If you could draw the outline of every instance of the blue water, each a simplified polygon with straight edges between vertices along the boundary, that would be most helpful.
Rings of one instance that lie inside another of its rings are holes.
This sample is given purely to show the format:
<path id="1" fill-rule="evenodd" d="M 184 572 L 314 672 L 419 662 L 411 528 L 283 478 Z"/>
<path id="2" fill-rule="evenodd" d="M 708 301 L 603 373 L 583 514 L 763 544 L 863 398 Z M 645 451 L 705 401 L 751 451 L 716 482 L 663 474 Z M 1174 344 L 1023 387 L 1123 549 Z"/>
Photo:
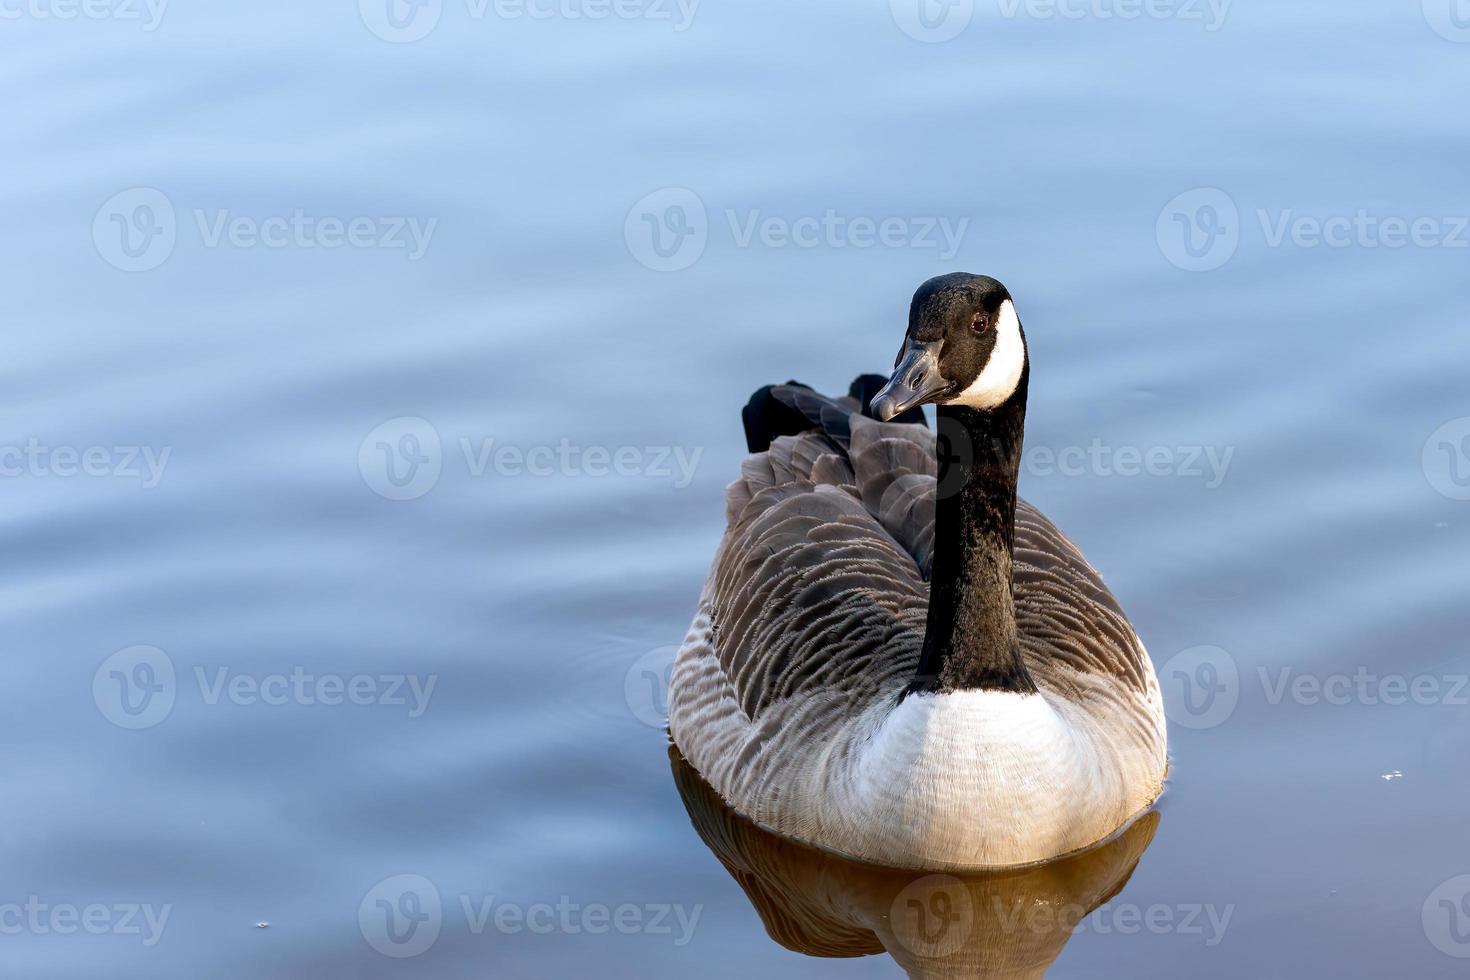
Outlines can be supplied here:
<path id="1" fill-rule="evenodd" d="M 670 774 L 655 679 L 689 618 L 723 521 L 722 492 L 744 451 L 736 410 L 756 385 L 793 376 L 829 391 L 892 363 L 915 285 L 954 268 L 999 276 L 1015 293 L 1035 362 L 1023 489 L 1101 568 L 1152 652 L 1170 703 L 1173 774 L 1153 841 L 1114 903 L 1164 924 L 1126 930 L 1085 921 L 1051 968 L 1055 977 L 1462 977 L 1470 947 L 1468 692 L 1470 423 L 1464 103 L 1470 52 L 1449 0 L 1239 2 L 1215 22 L 1207 5 L 1131 20 L 985 0 L 921 20 L 889 4 L 625 3 L 622 16 L 572 18 L 582 7 L 397 6 L 176 1 L 160 11 L 112 0 L 68 20 L 64 0 L 25 0 L 0 19 L 6 113 L 0 235 L 0 629 L 6 710 L 0 713 L 0 974 L 17 977 L 889 977 L 896 958 L 815 959 L 772 942 L 743 892 L 696 836 Z M 1230 915 L 1222 935 L 1183 927 L 1190 908 Z"/>

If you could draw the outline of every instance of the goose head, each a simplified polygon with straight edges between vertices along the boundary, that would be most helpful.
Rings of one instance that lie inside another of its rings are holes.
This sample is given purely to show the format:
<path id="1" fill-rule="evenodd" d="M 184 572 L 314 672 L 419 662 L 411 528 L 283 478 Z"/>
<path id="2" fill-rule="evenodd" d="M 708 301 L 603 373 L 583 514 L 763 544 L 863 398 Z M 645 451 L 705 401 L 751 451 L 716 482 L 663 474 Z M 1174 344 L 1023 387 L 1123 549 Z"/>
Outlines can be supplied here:
<path id="1" fill-rule="evenodd" d="M 962 406 L 984 411 L 1006 404 L 1022 385 L 1027 363 L 1026 341 L 1008 289 L 994 278 L 964 273 L 953 273 L 928 280 L 917 289 L 911 304 L 908 329 L 890 381 L 872 400 L 872 414 L 883 422 L 922 404 Z"/>

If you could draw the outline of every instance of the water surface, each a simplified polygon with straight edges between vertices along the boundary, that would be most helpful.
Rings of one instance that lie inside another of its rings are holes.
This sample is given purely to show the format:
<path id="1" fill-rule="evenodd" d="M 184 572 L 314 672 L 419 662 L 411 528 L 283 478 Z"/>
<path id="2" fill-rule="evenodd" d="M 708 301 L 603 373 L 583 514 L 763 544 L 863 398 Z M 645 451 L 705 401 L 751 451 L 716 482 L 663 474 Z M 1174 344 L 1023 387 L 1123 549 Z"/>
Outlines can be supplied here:
<path id="1" fill-rule="evenodd" d="M 1464 168 L 1470 49 L 1436 1 L 1236 3 L 1216 26 L 1183 17 L 1069 18 L 985 0 L 953 39 L 924 42 L 957 25 L 882 4 L 705 3 L 623 7 L 635 17 L 520 16 L 445 0 L 432 31 L 407 8 L 176 0 L 157 21 L 56 16 L 39 0 L 0 21 L 7 114 L 0 261 L 0 529 L 5 755 L 0 797 L 0 973 L 25 978 L 182 977 L 893 977 L 912 954 L 816 958 L 769 939 L 757 907 L 700 838 L 671 775 L 655 682 L 687 624 L 723 523 L 722 491 L 743 453 L 737 409 L 756 385 L 794 377 L 829 391 L 892 363 L 914 285 L 955 268 L 999 276 L 1015 293 L 1035 361 L 1023 493 L 1056 519 L 1104 573 L 1159 664 L 1172 716 L 1170 788 L 1126 883 L 1056 951 L 1053 977 L 1461 977 L 1470 948 L 1470 709 L 1467 705 L 1470 470 Z"/>

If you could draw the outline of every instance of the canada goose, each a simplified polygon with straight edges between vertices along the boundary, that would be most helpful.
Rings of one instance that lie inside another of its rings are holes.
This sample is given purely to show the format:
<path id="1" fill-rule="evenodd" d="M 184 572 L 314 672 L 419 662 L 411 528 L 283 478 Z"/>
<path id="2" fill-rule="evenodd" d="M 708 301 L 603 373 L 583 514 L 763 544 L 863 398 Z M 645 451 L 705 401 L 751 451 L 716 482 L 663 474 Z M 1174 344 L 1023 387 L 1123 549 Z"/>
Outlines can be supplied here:
<path id="1" fill-rule="evenodd" d="M 1016 493 L 1029 378 L 1028 346 L 1008 290 L 989 277 L 953 273 L 924 282 L 912 300 L 907 334 L 890 381 L 869 401 L 864 378 L 847 398 L 830 399 L 794 383 L 758 391 L 744 413 L 751 454 L 727 492 L 727 529 L 670 678 L 670 732 L 684 755 L 735 810 L 769 830 L 858 859 L 889 866 L 966 869 L 1026 864 L 1064 855 L 1103 839 L 1151 804 L 1162 791 L 1166 768 L 1165 720 L 1157 679 L 1146 652 L 1114 598 L 1074 545 Z M 938 435 L 906 419 L 925 402 L 937 404 Z"/>
<path id="2" fill-rule="evenodd" d="M 848 860 L 769 833 L 731 810 L 672 746 L 669 757 L 677 788 L 699 837 L 742 888 L 774 941 L 796 952 L 823 959 L 889 953 L 910 976 L 921 980 L 1042 977 L 1063 949 L 1081 920 L 1122 891 L 1155 835 L 1160 814 L 1149 811 L 1103 843 L 1059 860 L 1022 868 L 953 875 L 887 868 Z"/>

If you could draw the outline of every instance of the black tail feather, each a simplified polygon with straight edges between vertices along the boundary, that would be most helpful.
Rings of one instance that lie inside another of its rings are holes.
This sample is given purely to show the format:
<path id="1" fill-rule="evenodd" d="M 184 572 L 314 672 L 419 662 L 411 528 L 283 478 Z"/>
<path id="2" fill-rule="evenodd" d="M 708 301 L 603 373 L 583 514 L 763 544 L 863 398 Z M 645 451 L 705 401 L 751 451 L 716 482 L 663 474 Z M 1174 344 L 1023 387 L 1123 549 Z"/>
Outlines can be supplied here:
<path id="1" fill-rule="evenodd" d="M 862 414 L 872 418 L 871 400 L 888 381 L 881 374 L 860 375 L 850 386 L 848 398 L 833 400 L 796 381 L 790 381 L 783 385 L 768 385 L 757 390 L 741 411 L 748 449 L 751 453 L 767 451 L 775 437 L 794 435 L 818 427 L 845 450 L 851 442 L 849 414 L 860 407 Z M 896 417 L 892 422 L 927 425 L 921 408 L 914 408 Z"/>
<path id="2" fill-rule="evenodd" d="M 774 439 L 783 435 L 796 435 L 813 427 L 814 423 L 793 406 L 773 396 L 773 390 L 779 386 L 767 385 L 755 391 L 742 411 L 742 418 L 749 453 L 766 452 Z M 783 387 L 811 391 L 808 387 L 791 380 Z"/>
<path id="3" fill-rule="evenodd" d="M 840 447 L 846 449 L 850 443 L 850 414 L 858 409 L 857 403 L 845 400 L 834 400 L 803 385 L 785 385 L 772 388 L 772 397 L 802 415 L 807 422 L 803 429 L 819 428 Z"/>

